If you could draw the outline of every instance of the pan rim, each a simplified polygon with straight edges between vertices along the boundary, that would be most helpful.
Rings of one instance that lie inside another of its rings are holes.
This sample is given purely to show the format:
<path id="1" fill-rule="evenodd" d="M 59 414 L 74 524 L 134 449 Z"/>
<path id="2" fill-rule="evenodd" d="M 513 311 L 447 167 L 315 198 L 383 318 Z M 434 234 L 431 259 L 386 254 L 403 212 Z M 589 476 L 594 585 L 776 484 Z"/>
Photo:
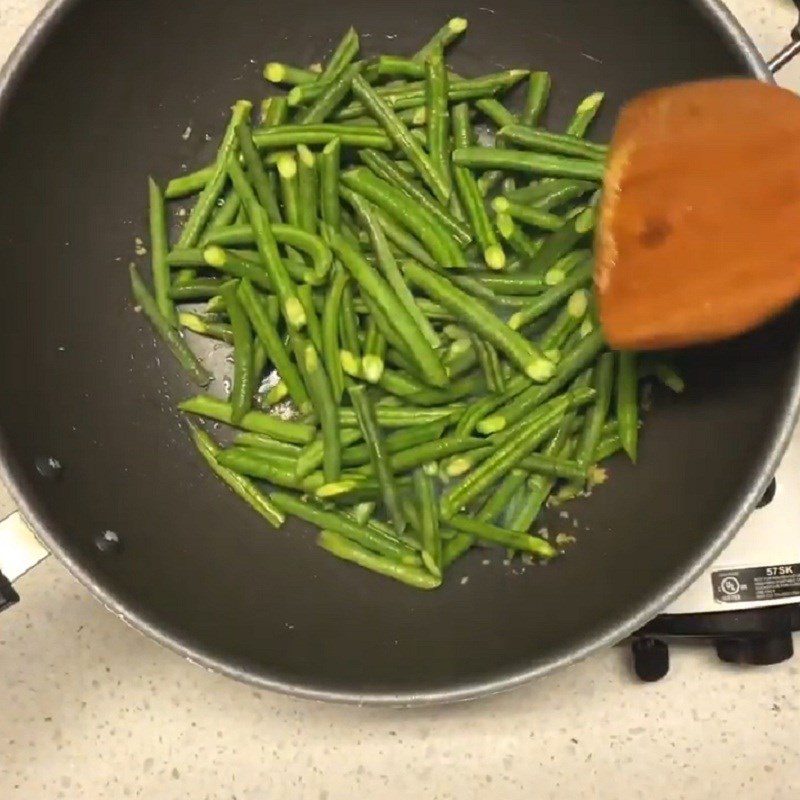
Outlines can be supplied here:
<path id="1" fill-rule="evenodd" d="M 47 548 L 90 593 L 110 611 L 136 630 L 195 664 L 259 688 L 307 699 L 363 705 L 411 706 L 464 701 L 509 690 L 582 659 L 594 652 L 619 642 L 649 621 L 698 578 L 738 531 L 755 508 L 773 476 L 793 432 L 800 408 L 800 364 L 799 360 L 794 366 L 786 413 L 772 445 L 749 492 L 689 569 L 681 574 L 670 586 L 632 614 L 588 636 L 577 646 L 570 646 L 548 661 L 490 679 L 463 683 L 448 689 L 418 692 L 388 692 L 362 693 L 316 688 L 308 684 L 291 683 L 235 667 L 168 635 L 122 603 L 94 581 L 90 574 L 66 553 L 37 509 L 33 497 L 29 500 L 21 482 L 14 479 L 10 452 L 4 436 L 0 436 L 0 476 L 24 517 Z M 742 55 L 750 74 L 761 80 L 774 83 L 774 78 L 752 40 L 722 0 L 690 0 L 706 18 Z M 81 0 L 50 0 L 23 35 L 0 71 L 0 114 L 4 109 L 11 86 L 30 54 L 53 23 Z"/>

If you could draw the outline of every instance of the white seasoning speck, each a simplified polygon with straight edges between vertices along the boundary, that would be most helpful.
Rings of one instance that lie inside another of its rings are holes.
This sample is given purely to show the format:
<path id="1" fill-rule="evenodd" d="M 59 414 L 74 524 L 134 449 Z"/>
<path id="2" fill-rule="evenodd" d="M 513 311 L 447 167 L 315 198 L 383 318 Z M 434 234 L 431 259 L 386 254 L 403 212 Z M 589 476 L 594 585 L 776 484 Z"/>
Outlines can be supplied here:
<path id="1" fill-rule="evenodd" d="M 184 141 L 187 141 L 191 136 L 192 132 L 192 128 L 191 126 L 187 126 L 183 133 L 181 137 Z"/>
<path id="2" fill-rule="evenodd" d="M 469 579 L 469 577 L 467 576 L 465 576 L 461 578 L 460 583 L 462 585 L 464 585 L 468 583 Z"/>

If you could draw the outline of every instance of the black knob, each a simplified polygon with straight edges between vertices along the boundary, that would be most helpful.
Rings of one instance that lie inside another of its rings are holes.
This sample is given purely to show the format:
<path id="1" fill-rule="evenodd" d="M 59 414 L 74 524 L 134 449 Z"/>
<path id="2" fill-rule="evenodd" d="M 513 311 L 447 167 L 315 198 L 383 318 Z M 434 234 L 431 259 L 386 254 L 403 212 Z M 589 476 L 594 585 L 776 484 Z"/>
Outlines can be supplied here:
<path id="1" fill-rule="evenodd" d="M 667 644 L 660 640 L 647 637 L 634 639 L 631 646 L 634 670 L 640 680 L 648 682 L 655 682 L 665 677 L 669 670 L 669 650 Z"/>
<path id="2" fill-rule="evenodd" d="M 728 663 L 755 665 L 771 665 L 780 663 L 791 658 L 793 654 L 793 644 L 791 632 L 786 632 L 740 639 L 721 639 L 716 642 L 717 653 L 720 659 Z"/>
<path id="3" fill-rule="evenodd" d="M 0 611 L 19 601 L 19 596 L 14 590 L 9 582 L 1 572 L 0 575 Z"/>

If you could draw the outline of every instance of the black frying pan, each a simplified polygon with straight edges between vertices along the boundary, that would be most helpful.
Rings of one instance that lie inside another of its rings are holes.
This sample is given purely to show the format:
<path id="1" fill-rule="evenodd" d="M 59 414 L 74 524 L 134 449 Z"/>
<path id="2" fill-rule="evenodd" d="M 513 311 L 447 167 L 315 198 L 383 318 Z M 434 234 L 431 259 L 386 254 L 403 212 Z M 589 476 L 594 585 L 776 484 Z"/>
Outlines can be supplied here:
<path id="1" fill-rule="evenodd" d="M 307 64 L 321 58 L 349 23 L 357 25 L 371 51 L 412 51 L 447 18 L 457 13 L 471 19 L 470 35 L 452 51 L 452 63 L 463 74 L 522 64 L 551 70 L 556 83 L 550 121 L 559 128 L 583 94 L 602 87 L 609 95 L 598 133 L 608 135 L 620 103 L 652 86 L 720 74 L 770 75 L 753 47 L 716 0 L 469 0 L 421 3 L 345 0 L 323 9 L 317 0 L 281 4 L 264 0 L 76 0 L 52 4 L 15 56 L 0 85 L 1 234 L 3 309 L 0 319 L 0 443 L 7 482 L 42 539 L 83 583 L 124 619 L 194 660 L 262 686 L 319 698 L 381 703 L 461 699 L 511 686 L 622 638 L 651 617 L 689 582 L 741 525 L 770 478 L 792 426 L 798 402 L 800 319 L 796 310 L 744 340 L 684 354 L 688 391 L 680 399 L 656 394 L 643 434 L 639 467 L 613 462 L 611 482 L 572 508 L 580 522 L 578 547 L 547 568 L 509 569 L 498 555 L 471 554 L 442 589 L 425 595 L 337 561 L 316 548 L 309 531 L 296 522 L 275 533 L 203 469 L 172 406 L 191 389 L 131 306 L 126 265 L 145 226 L 146 174 L 164 178 L 209 159 L 228 108 L 240 95 L 258 99 L 266 90 L 259 71 L 267 59 Z M 64 462 L 60 480 L 44 478 L 35 469 L 36 458 L 51 455 Z M 108 529 L 119 534 L 121 547 L 99 548 L 98 537 Z"/>

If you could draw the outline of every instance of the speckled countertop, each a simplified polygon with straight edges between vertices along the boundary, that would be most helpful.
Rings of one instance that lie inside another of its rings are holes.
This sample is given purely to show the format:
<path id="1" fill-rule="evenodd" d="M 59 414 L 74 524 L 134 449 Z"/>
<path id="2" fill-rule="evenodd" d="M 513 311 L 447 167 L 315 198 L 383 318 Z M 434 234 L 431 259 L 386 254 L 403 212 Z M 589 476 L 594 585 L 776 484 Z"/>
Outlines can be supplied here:
<path id="1" fill-rule="evenodd" d="M 207 800 L 398 798 L 560 798 L 705 800 L 710 797 L 795 800 L 800 794 L 800 661 L 765 669 L 738 669 L 721 664 L 710 649 L 676 649 L 669 677 L 656 685 L 642 685 L 631 680 L 625 649 L 604 650 L 582 663 L 504 695 L 457 706 L 408 710 L 370 709 L 324 705 L 260 692 L 196 668 L 139 635 L 110 615 L 51 558 L 20 581 L 25 601 L 0 619 L 0 798 L 80 798 L 93 799 L 134 797 Z M 767 55 L 778 49 L 794 20 L 789 0 L 731 0 L 729 4 Z M 5 57 L 46 0 L 0 0 L 0 63 Z M 780 81 L 800 89 L 800 62 L 786 70 Z M 13 508 L 0 486 L 0 519 Z"/>

